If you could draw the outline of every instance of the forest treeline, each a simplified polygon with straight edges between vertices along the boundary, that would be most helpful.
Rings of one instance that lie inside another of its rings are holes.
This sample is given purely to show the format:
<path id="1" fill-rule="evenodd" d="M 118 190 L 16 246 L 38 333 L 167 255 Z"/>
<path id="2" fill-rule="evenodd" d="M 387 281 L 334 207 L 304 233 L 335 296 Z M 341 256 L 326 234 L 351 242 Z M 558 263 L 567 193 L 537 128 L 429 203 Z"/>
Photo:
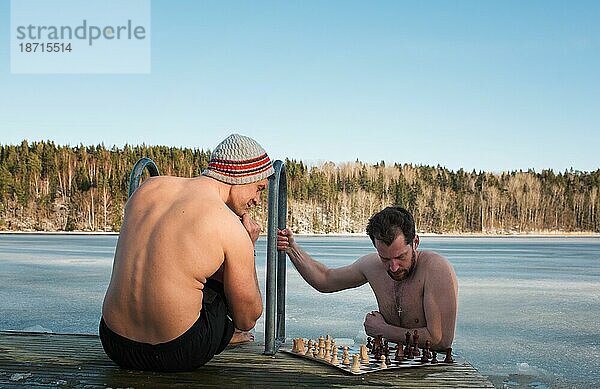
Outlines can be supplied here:
<path id="1" fill-rule="evenodd" d="M 338 164 L 328 162 L 319 166 L 308 166 L 301 161 L 286 160 L 288 187 L 288 225 L 298 233 L 363 233 L 368 219 L 375 212 L 388 205 L 397 204 L 412 210 L 419 231 L 439 233 L 489 233 L 570 232 L 600 232 L 599 210 L 600 169 L 593 172 L 516 171 L 499 173 L 452 171 L 440 166 L 419 166 L 408 163 L 387 165 L 382 162 L 374 165 L 358 161 Z M 210 150 L 141 145 L 107 148 L 103 145 L 89 146 L 61 146 L 49 141 L 31 143 L 24 141 L 19 145 L 0 145 L 0 230 L 49 231 L 119 231 L 127 198 L 129 175 L 135 162 L 143 156 L 153 158 L 162 174 L 184 177 L 199 176 L 210 158 Z M 266 226 L 266 200 L 254 215 Z"/>

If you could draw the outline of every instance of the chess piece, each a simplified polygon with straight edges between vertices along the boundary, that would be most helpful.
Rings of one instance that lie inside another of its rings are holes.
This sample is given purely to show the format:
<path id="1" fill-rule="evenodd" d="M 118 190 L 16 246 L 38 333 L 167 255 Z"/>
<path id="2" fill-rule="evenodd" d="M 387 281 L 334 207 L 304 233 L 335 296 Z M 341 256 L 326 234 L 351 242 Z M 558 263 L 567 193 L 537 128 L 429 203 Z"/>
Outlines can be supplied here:
<path id="1" fill-rule="evenodd" d="M 431 359 L 432 355 L 431 357 L 430 345 L 430 341 L 428 340 L 426 340 L 424 349 L 424 353 L 425 353 L 427 358 L 430 359 Z"/>
<path id="2" fill-rule="evenodd" d="M 380 362 L 381 360 L 381 363 L 380 368 L 383 369 L 387 368 L 386 359 L 385 355 L 381 355 Z"/>
<path id="3" fill-rule="evenodd" d="M 414 357 L 414 346 L 410 345 L 412 346 L 409 346 L 409 348 L 408 352 L 406 356 L 406 359 L 413 359 Z"/>
<path id="4" fill-rule="evenodd" d="M 410 346 L 411 338 L 411 334 L 408 330 L 405 334 L 405 343 L 406 345 L 404 350 L 404 354 L 407 355 L 408 355 Z"/>
<path id="5" fill-rule="evenodd" d="M 307 353 L 311 352 L 313 347 L 313 343 L 312 339 L 309 339 L 307 345 L 308 346 L 307 349 Z"/>
<path id="6" fill-rule="evenodd" d="M 325 355 L 325 348 L 323 343 L 323 345 L 319 344 L 318 348 L 318 352 L 317 357 L 320 359 L 324 359 Z"/>
<path id="7" fill-rule="evenodd" d="M 381 347 L 378 347 L 375 352 L 374 355 L 375 359 L 378 360 L 379 360 L 382 355 L 383 355 L 383 351 Z"/>
<path id="8" fill-rule="evenodd" d="M 318 348 L 316 344 L 313 344 L 312 350 L 312 354 L 313 358 L 317 358 L 318 356 Z"/>
<path id="9" fill-rule="evenodd" d="M 384 343 L 383 352 L 383 356 L 385 357 L 385 361 L 388 366 L 391 362 L 389 356 L 389 345 L 387 339 Z"/>
<path id="10" fill-rule="evenodd" d="M 403 347 L 402 343 L 398 343 L 396 349 L 395 358 L 394 356 L 395 361 L 400 362 L 403 360 L 404 360 L 404 356 Z"/>
<path id="11" fill-rule="evenodd" d="M 369 351 L 370 352 L 371 352 L 373 348 L 373 345 L 372 340 L 374 340 L 370 337 L 367 337 L 367 345 L 366 345 Z"/>
<path id="12" fill-rule="evenodd" d="M 333 347 L 332 350 L 332 358 L 330 362 L 332 364 L 337 366 L 339 364 L 338 355 L 338 349 L 337 347 Z"/>
<path id="13" fill-rule="evenodd" d="M 374 340 L 373 347 L 373 353 L 375 357 L 375 359 L 379 360 L 383 352 L 383 342 L 382 337 L 381 335 L 377 335 Z"/>
<path id="14" fill-rule="evenodd" d="M 318 357 L 322 359 L 324 358 L 325 350 L 325 341 L 323 336 L 320 336 L 318 339 Z"/>
<path id="15" fill-rule="evenodd" d="M 360 367 L 359 356 L 358 354 L 354 354 L 352 357 L 352 362 L 351 371 L 355 373 L 361 372 L 360 371 Z"/>
<path id="16" fill-rule="evenodd" d="M 447 348 L 445 358 L 443 362 L 446 363 L 453 363 L 454 361 L 452 357 L 452 348 Z"/>
<path id="17" fill-rule="evenodd" d="M 331 349 L 329 348 L 325 348 L 324 354 L 324 358 L 326 361 L 330 361 L 331 359 Z"/>
<path id="18" fill-rule="evenodd" d="M 305 347 L 305 343 L 304 338 L 300 338 L 298 341 L 297 347 L 297 351 L 300 355 L 304 355 L 306 354 Z"/>
<path id="19" fill-rule="evenodd" d="M 368 349 L 366 345 L 361 345 L 360 348 L 360 356 L 361 362 L 366 364 L 369 363 L 369 353 Z"/>
<path id="20" fill-rule="evenodd" d="M 423 364 L 428 362 L 429 361 L 425 347 L 424 349 L 423 347 L 421 359 L 421 363 L 423 363 Z"/>
<path id="21" fill-rule="evenodd" d="M 419 341 L 418 343 L 419 338 L 418 331 L 416 330 L 414 330 L 413 337 L 414 351 L 413 353 L 415 357 L 418 356 L 420 356 L 419 345 Z"/>
<path id="22" fill-rule="evenodd" d="M 437 352 L 435 351 L 433 351 L 432 354 L 431 364 L 436 364 L 438 363 L 437 356 Z"/>
<path id="23" fill-rule="evenodd" d="M 349 357 L 348 348 L 349 347 L 345 346 L 343 348 L 343 353 L 342 358 L 343 356 L 342 364 L 345 365 L 349 365 L 350 363 Z"/>
<path id="24" fill-rule="evenodd" d="M 380 352 L 380 348 L 382 347 L 382 337 L 381 335 L 377 335 L 374 339 L 373 341 L 372 352 L 374 354 L 378 354 L 376 353 Z"/>

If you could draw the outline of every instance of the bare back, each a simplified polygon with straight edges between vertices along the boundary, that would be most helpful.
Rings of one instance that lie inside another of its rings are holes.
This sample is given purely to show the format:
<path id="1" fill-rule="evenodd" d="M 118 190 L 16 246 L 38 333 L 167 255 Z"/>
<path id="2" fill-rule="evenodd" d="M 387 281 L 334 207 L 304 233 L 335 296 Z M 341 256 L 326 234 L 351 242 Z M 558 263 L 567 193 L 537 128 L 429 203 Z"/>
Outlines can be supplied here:
<path id="1" fill-rule="evenodd" d="M 156 177 L 148 180 L 135 192 L 126 205 L 124 221 L 116 249 L 112 275 L 103 306 L 103 317 L 108 326 L 117 333 L 132 340 L 154 344 L 172 340 L 187 330 L 198 318 L 201 310 L 204 284 L 223 264 L 228 251 L 243 251 L 252 252 L 252 243 L 238 218 L 206 183 L 210 178 L 203 177 L 191 179 L 172 177 Z"/>

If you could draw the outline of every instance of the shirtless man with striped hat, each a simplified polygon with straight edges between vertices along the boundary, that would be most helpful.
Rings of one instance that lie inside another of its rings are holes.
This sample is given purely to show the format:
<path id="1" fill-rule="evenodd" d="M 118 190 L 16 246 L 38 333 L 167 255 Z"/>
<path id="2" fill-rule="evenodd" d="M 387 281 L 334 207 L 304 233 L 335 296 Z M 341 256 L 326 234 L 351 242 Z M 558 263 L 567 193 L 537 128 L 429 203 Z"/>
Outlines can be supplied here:
<path id="1" fill-rule="evenodd" d="M 149 178 L 139 187 L 126 204 L 125 214 L 116 249 L 111 278 L 104 300 L 99 331 L 104 350 L 111 359 L 124 368 L 158 371 L 189 371 L 203 365 L 223 350 L 230 341 L 252 340 L 251 330 L 262 313 L 262 302 L 255 269 L 254 245 L 262 228 L 249 216 L 248 209 L 259 204 L 261 192 L 267 188 L 269 176 L 274 172 L 271 161 L 263 148 L 253 139 L 233 133 L 215 148 L 208 166 L 200 177 L 186 178 L 163 176 Z"/>

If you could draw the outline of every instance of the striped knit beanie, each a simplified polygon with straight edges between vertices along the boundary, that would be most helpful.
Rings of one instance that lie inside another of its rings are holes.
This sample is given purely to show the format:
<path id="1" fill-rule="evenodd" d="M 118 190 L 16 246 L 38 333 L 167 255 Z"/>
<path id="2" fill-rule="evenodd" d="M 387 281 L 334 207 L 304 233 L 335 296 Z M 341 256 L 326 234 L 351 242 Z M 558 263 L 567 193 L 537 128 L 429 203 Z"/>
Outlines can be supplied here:
<path id="1" fill-rule="evenodd" d="M 271 161 L 263 148 L 254 140 L 248 137 L 237 134 L 232 134 L 220 143 L 213 151 L 207 168 L 201 174 L 229 184 L 245 184 L 255 182 L 268 177 L 274 173 Z"/>

